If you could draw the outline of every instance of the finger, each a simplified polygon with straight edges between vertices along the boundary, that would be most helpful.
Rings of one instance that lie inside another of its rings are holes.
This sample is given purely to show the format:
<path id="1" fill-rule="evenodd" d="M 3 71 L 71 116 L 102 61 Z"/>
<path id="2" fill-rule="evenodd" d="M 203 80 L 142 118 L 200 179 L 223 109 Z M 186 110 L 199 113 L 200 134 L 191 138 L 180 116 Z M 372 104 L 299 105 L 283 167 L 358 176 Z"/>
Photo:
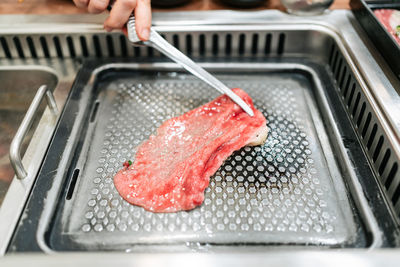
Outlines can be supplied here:
<path id="1" fill-rule="evenodd" d="M 89 4 L 88 5 L 88 11 L 95 14 L 100 13 L 106 10 L 107 7 L 109 3 L 109 0 L 90 0 Z"/>
<path id="2" fill-rule="evenodd" d="M 151 21 L 152 17 L 151 10 L 150 0 L 137 0 L 137 5 L 135 11 L 135 21 L 136 31 L 138 35 L 138 36 L 142 41 L 146 41 L 149 39 L 150 33 Z"/>
<path id="3" fill-rule="evenodd" d="M 110 15 L 106 20 L 104 24 L 105 29 L 120 29 L 125 25 L 136 6 L 136 0 L 117 0 L 113 6 L 112 11 L 111 9 Z"/>
<path id="4" fill-rule="evenodd" d="M 79 8 L 86 8 L 88 6 L 89 0 L 73 0 L 74 4 Z"/>

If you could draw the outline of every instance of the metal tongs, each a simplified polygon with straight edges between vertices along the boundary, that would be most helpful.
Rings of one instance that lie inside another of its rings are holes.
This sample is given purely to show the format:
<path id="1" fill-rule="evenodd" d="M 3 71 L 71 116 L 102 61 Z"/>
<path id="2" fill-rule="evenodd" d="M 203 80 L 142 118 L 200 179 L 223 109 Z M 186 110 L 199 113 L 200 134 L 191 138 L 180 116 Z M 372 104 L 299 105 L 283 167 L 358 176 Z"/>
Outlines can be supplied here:
<path id="1" fill-rule="evenodd" d="M 136 32 L 135 25 L 135 18 L 132 14 L 127 23 L 127 30 L 128 38 L 133 45 L 144 45 L 152 47 L 156 49 L 183 67 L 188 71 L 202 80 L 220 92 L 227 95 L 229 97 L 237 104 L 250 116 L 254 116 L 253 110 L 237 95 L 233 91 L 220 81 L 189 58 L 169 43 L 159 34 L 155 30 L 151 28 L 149 40 L 144 42 L 140 40 Z"/>

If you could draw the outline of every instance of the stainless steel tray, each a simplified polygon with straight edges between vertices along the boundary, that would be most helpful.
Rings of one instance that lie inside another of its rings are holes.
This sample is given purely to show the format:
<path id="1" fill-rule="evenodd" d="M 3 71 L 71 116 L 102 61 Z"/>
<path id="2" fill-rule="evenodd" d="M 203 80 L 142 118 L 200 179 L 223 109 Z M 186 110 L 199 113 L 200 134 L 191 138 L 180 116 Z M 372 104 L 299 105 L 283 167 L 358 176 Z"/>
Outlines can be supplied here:
<path id="1" fill-rule="evenodd" d="M 126 160 L 134 158 L 137 146 L 146 139 L 166 120 L 197 107 L 218 96 L 211 88 L 195 78 L 186 74 L 170 72 L 132 74 L 133 78 L 118 78 L 118 74 L 107 83 L 99 85 L 97 120 L 87 134 L 84 143 L 85 151 L 78 160 L 79 176 L 73 199 L 67 202 L 62 220 L 65 224 L 64 234 L 72 235 L 77 242 L 88 244 L 99 243 L 112 245 L 124 243 L 129 244 L 196 242 L 220 244 L 233 243 L 281 243 L 335 245 L 354 241 L 356 228 L 341 176 L 331 154 L 331 148 L 312 96 L 312 80 L 294 70 L 290 71 L 282 69 L 278 73 L 242 74 L 223 75 L 218 77 L 232 87 L 240 87 L 247 91 L 254 100 L 256 106 L 267 117 L 270 134 L 265 146 L 247 147 L 234 153 L 212 177 L 202 205 L 192 211 L 164 214 L 156 214 L 129 204 L 120 197 L 113 185 L 113 177 Z M 88 233 L 92 233 L 97 238 L 88 238 Z"/>
<path id="2" fill-rule="evenodd" d="M 266 116 L 270 133 L 265 145 L 257 147 L 247 147 L 235 152 L 211 178 L 204 202 L 200 207 L 190 211 L 166 214 L 156 214 L 129 204 L 120 197 L 113 185 L 113 177 L 127 159 L 134 158 L 136 148 L 144 140 L 165 120 L 183 113 L 211 100 L 218 95 L 205 84 L 189 75 L 179 72 L 175 64 L 165 63 L 148 65 L 132 64 L 103 66 L 84 89 L 95 93 L 86 99 L 91 110 L 82 121 L 82 126 L 85 130 L 74 153 L 75 157 L 68 172 L 70 178 L 54 221 L 46 221 L 51 224 L 49 247 L 58 250 L 68 250 L 78 246 L 87 249 L 133 249 L 144 245 L 173 246 L 177 249 L 195 244 L 229 245 L 236 244 L 346 246 L 366 246 L 364 228 L 347 194 L 344 180 L 352 180 L 348 170 L 340 171 L 346 168 L 338 154 L 330 143 L 341 139 L 328 128 L 333 122 L 321 82 L 313 69 L 301 64 L 290 64 L 282 63 L 243 64 L 239 67 L 223 63 L 224 68 L 215 68 L 219 78 L 232 87 L 240 87 L 247 91 L 254 100 L 255 104 Z"/>

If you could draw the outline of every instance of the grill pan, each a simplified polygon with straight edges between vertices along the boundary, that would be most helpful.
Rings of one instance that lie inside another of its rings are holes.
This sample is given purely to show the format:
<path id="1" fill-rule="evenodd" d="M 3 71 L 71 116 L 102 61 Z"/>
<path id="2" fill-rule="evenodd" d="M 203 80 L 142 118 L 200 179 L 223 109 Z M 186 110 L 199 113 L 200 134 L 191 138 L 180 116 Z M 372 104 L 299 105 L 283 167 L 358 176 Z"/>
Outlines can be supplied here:
<path id="1" fill-rule="evenodd" d="M 272 60 L 268 63 L 214 64 L 210 70 L 231 87 L 241 87 L 253 97 L 256 106 L 267 117 L 270 133 L 266 143 L 263 147 L 244 148 L 234 153 L 211 179 L 203 205 L 191 211 L 168 214 L 156 214 L 126 203 L 115 190 L 112 179 L 125 160 L 133 158 L 136 147 L 152 133 L 165 120 L 212 100 L 217 94 L 203 83 L 180 71 L 174 63 L 135 63 L 117 64 L 111 60 L 87 62 L 78 75 L 58 126 L 57 132 L 44 163 L 33 196 L 59 194 L 51 214 L 41 214 L 38 224 L 46 231 L 42 234 L 30 230 L 31 224 L 23 219 L 14 239 L 24 251 L 23 240 L 38 240 L 37 248 L 60 251 L 73 250 L 123 250 L 128 251 L 205 249 L 210 250 L 228 246 L 293 245 L 312 245 L 322 247 L 369 247 L 376 237 L 373 222 L 363 210 L 362 196 L 355 185 L 356 174 L 354 170 L 363 169 L 363 179 L 373 179 L 359 143 L 336 93 L 332 77 L 323 66 L 304 60 Z M 48 180 L 54 180 L 63 176 L 65 186 L 49 192 L 43 190 Z M 34 206 L 41 206 L 33 198 L 28 202 L 27 213 L 34 212 Z M 354 200 L 349 193 L 360 194 Z M 340 120 L 340 128 L 334 122 Z"/>
<path id="2" fill-rule="evenodd" d="M 188 75 L 174 72 L 128 73 L 124 79 L 117 73 L 106 83 L 98 83 L 99 93 L 96 99 L 99 104 L 97 113 L 98 119 L 86 135 L 82 152 L 75 170 L 80 169 L 75 197 L 65 204 L 65 211 L 61 219 L 63 226 L 62 231 L 71 236 L 75 241 L 89 245 L 94 240 L 87 241 L 87 232 L 101 236 L 113 235 L 105 238 L 110 245 L 131 244 L 194 242 L 221 244 L 228 243 L 279 243 L 336 245 L 353 242 L 356 228 L 350 206 L 337 168 L 331 158 L 329 165 L 325 155 L 331 151 L 326 136 L 310 94 L 310 80 L 297 72 L 287 73 L 283 70 L 274 74 L 223 75 L 218 77 L 232 86 L 244 88 L 255 100 L 255 105 L 267 116 L 270 136 L 264 146 L 252 148 L 248 147 L 234 153 L 211 179 L 203 205 L 191 211 L 166 214 L 155 214 L 124 202 L 113 187 L 113 177 L 125 161 L 134 157 L 137 146 L 149 137 L 166 119 L 179 115 L 211 100 L 218 95 L 200 81 Z"/>
<path id="3" fill-rule="evenodd" d="M 390 67 L 397 77 L 400 78 L 400 46 L 394 39 L 377 18 L 373 11 L 377 9 L 395 9 L 400 10 L 400 0 L 387 0 L 379 1 L 375 0 L 371 1 L 367 0 L 351 0 L 350 4 L 354 14 L 369 37 L 376 46 L 378 50 L 383 56 Z"/>

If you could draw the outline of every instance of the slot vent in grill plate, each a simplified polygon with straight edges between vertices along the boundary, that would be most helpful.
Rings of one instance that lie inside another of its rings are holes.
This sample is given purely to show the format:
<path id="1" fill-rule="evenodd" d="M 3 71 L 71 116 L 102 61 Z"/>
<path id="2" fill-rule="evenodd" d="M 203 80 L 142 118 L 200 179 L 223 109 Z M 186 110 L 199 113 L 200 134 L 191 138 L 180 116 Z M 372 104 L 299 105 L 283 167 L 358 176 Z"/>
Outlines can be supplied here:
<path id="1" fill-rule="evenodd" d="M 68 47 L 69 54 L 71 58 L 75 58 L 76 56 L 76 54 L 73 40 L 72 40 L 71 36 L 67 36 L 66 39 Z"/>
<path id="2" fill-rule="evenodd" d="M 0 37 L 0 39 L 2 51 L 0 50 L 1 53 L 0 54 L 3 58 L 8 58 L 8 59 L 12 58 L 12 55 L 11 55 L 9 47 L 7 41 L 5 37 Z"/>
<path id="3" fill-rule="evenodd" d="M 41 52 L 42 52 L 43 57 L 48 58 L 50 58 L 49 47 L 48 49 L 48 44 L 45 37 L 43 36 L 42 36 L 39 38 L 42 50 Z"/>
<path id="4" fill-rule="evenodd" d="M 13 42 L 17 51 L 19 57 L 23 59 L 25 58 L 24 50 L 22 49 L 21 44 L 19 37 L 15 37 L 17 36 L 13 37 Z"/>
<path id="5" fill-rule="evenodd" d="M 86 40 L 87 39 L 83 36 L 81 36 L 79 37 L 81 48 L 82 53 L 81 56 L 86 57 L 90 56 L 89 55 L 89 52 Z"/>
<path id="6" fill-rule="evenodd" d="M 37 55 L 36 48 L 32 39 L 33 38 L 29 36 L 26 38 L 27 44 L 28 44 L 31 55 L 32 58 L 36 58 L 38 57 Z"/>

